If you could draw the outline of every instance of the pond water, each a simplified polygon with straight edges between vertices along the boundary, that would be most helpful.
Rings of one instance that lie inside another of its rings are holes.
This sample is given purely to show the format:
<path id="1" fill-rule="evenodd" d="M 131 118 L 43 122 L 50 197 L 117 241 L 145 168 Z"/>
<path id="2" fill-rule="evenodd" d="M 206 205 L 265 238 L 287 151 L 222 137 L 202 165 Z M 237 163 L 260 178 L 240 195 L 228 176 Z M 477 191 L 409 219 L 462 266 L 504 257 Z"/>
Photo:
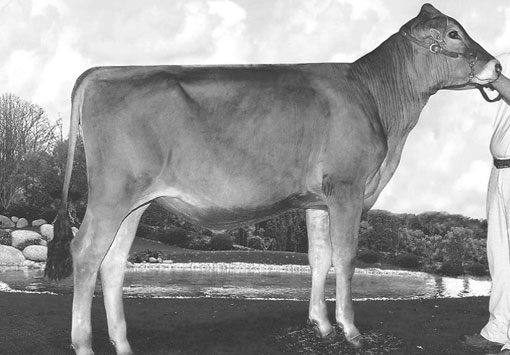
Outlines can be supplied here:
<path id="1" fill-rule="evenodd" d="M 124 286 L 124 297 L 175 298 L 222 298 L 308 300 L 311 282 L 310 272 L 253 271 L 241 270 L 195 270 L 170 268 L 166 269 L 136 269 L 127 270 Z M 452 298 L 489 295 L 491 284 L 489 278 L 462 277 L 458 278 L 443 277 L 419 272 L 396 271 L 375 269 L 357 269 L 353 281 L 353 298 L 357 300 L 376 299 L 399 299 Z M 0 291 L 43 292 L 50 292 L 58 294 L 72 294 L 72 278 L 59 282 L 51 282 L 43 277 L 43 271 L 30 269 L 12 270 L 0 270 Z M 327 279 L 326 294 L 327 299 L 334 300 L 335 290 L 335 274 L 330 272 Z M 100 282 L 97 283 L 96 294 L 100 294 L 101 290 Z"/>

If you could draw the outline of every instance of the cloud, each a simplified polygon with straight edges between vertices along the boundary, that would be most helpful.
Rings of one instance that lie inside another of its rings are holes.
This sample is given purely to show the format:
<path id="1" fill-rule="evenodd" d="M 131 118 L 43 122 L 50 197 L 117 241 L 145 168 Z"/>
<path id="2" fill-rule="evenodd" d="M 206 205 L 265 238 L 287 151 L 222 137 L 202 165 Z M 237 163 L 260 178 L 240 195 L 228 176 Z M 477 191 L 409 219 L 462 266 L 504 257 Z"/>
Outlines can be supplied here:
<path id="1" fill-rule="evenodd" d="M 221 21 L 215 29 L 212 34 L 215 44 L 216 51 L 213 56 L 209 58 L 208 63 L 213 64 L 238 63 L 249 63 L 250 60 L 249 55 L 251 48 L 249 38 L 246 33 L 246 26 L 245 22 L 247 14 L 244 8 L 232 1 L 212 1 L 209 5 L 209 13 L 220 17 Z"/>
<path id="2" fill-rule="evenodd" d="M 480 181 L 488 181 L 491 167 L 490 161 L 484 160 L 473 160 L 469 165 L 465 171 L 459 176 L 453 185 L 453 189 L 462 193 L 485 193 L 487 190 L 487 186 L 484 184 L 480 184 Z"/>
<path id="3" fill-rule="evenodd" d="M 361 44 L 372 29 L 376 28 L 379 22 L 379 13 L 371 6 L 355 6 L 353 1 L 313 0 L 299 3 L 298 7 L 293 0 L 284 0 L 276 2 L 265 1 L 264 7 L 243 3 L 248 10 L 247 28 L 255 46 L 252 56 L 256 62 L 306 62 L 329 61 L 340 56 L 354 60 L 362 51 Z M 260 21 L 263 15 L 265 20 Z"/>

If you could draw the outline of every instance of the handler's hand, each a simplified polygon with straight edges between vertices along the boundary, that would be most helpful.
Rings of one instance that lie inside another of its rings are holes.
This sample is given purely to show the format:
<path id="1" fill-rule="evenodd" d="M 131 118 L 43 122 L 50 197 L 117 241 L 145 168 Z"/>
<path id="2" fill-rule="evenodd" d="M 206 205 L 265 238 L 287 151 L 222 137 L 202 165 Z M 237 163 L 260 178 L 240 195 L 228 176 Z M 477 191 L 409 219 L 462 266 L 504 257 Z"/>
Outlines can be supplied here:
<path id="1" fill-rule="evenodd" d="M 490 84 L 494 87 L 495 91 L 496 90 L 501 94 L 503 99 L 506 103 L 510 105 L 510 79 L 509 79 L 502 74 L 500 74 L 499 78 L 495 81 Z"/>

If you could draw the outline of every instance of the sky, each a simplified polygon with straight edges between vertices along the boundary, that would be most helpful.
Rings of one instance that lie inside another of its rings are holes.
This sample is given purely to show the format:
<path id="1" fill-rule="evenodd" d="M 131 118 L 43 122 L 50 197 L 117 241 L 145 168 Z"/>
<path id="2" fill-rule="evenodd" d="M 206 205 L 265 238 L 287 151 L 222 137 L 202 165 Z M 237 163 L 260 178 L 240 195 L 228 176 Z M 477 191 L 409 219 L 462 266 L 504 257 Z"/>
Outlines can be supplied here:
<path id="1" fill-rule="evenodd" d="M 415 0 L 109 0 L 0 0 L 0 93 L 11 92 L 42 107 L 53 123 L 61 116 L 67 131 L 70 109 L 70 94 L 76 78 L 87 68 L 108 65 L 292 63 L 315 62 L 351 62 L 369 52 L 394 33 L 406 22 L 417 15 L 423 2 Z M 428 211 L 442 211 L 477 218 L 485 218 L 486 193 L 492 158 L 488 150 L 497 104 L 487 104 L 476 90 L 464 91 L 441 91 L 432 97 L 422 113 L 419 123 L 409 136 L 399 168 L 374 207 L 398 213 L 420 213 Z M 494 56 L 510 50 L 510 2 L 503 0 L 438 0 L 431 2 L 437 9 L 459 21 L 473 39 Z"/>

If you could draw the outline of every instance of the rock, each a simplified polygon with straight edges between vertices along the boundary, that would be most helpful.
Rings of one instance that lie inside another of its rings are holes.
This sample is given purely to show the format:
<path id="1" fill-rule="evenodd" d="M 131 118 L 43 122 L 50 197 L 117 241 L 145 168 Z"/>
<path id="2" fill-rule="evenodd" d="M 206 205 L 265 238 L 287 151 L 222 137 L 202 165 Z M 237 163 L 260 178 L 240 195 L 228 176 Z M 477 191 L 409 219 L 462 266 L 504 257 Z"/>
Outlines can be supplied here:
<path id="1" fill-rule="evenodd" d="M 25 257 L 24 257 L 22 252 L 15 248 L 10 246 L 0 245 L 0 265 L 11 264 L 20 264 L 24 262 L 25 261 Z"/>
<path id="2" fill-rule="evenodd" d="M 40 228 L 40 232 L 44 240 L 48 241 L 48 242 L 52 240 L 54 235 L 54 229 L 53 225 L 49 224 L 43 224 Z"/>
<path id="3" fill-rule="evenodd" d="M 25 258 L 32 261 L 39 262 L 46 261 L 47 257 L 47 248 L 46 246 L 36 245 L 30 245 L 25 248 L 22 253 Z"/>
<path id="4" fill-rule="evenodd" d="M 158 260 L 154 257 L 149 257 L 149 263 L 158 263 Z"/>
<path id="5" fill-rule="evenodd" d="M 28 226 L 29 225 L 28 220 L 24 218 L 20 218 L 16 223 L 16 228 L 24 228 Z"/>
<path id="6" fill-rule="evenodd" d="M 40 227 L 42 225 L 47 224 L 47 221 L 43 219 L 38 219 L 33 221 L 32 222 L 32 226 L 36 227 Z"/>
<path id="7" fill-rule="evenodd" d="M 77 233 L 79 229 L 75 227 L 70 228 L 72 229 L 73 236 L 76 236 L 76 232 Z"/>
<path id="8" fill-rule="evenodd" d="M 21 265 L 23 266 L 30 267 L 34 266 L 35 262 L 30 260 L 26 260 L 22 262 Z"/>
<path id="9" fill-rule="evenodd" d="M 42 236 L 38 233 L 33 231 L 23 230 L 16 230 L 12 232 L 12 245 L 13 247 L 17 247 L 23 243 L 29 240 L 38 240 L 42 239 Z"/>
<path id="10" fill-rule="evenodd" d="M 160 257 L 158 257 L 157 260 L 158 263 L 162 263 L 163 261 L 164 260 Z"/>
<path id="11" fill-rule="evenodd" d="M 12 222 L 16 223 L 19 219 L 17 216 L 12 216 L 11 219 Z"/>
<path id="12" fill-rule="evenodd" d="M 47 246 L 47 242 L 48 243 L 46 240 L 42 239 L 39 241 L 39 245 L 43 246 Z"/>
<path id="13" fill-rule="evenodd" d="M 1 215 L 0 216 L 0 227 L 5 228 L 14 228 L 15 226 L 14 222 L 9 218 L 5 216 Z"/>

